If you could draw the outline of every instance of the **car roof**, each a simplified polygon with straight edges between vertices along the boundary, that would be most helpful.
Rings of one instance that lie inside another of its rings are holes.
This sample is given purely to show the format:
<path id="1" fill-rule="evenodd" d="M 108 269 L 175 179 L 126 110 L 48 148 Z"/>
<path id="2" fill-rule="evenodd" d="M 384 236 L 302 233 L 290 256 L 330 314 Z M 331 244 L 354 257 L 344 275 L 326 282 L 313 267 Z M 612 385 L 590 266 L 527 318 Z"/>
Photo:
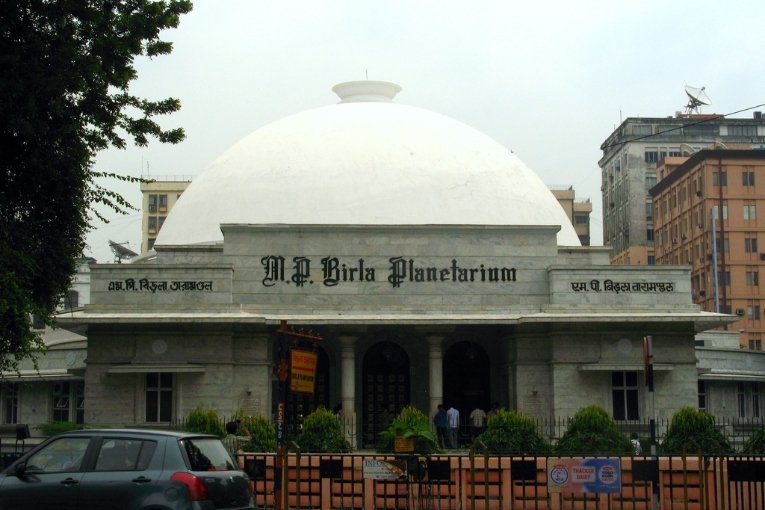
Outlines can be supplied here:
<path id="1" fill-rule="evenodd" d="M 118 434 L 122 435 L 149 436 L 156 436 L 173 437 L 178 439 L 191 438 L 210 438 L 219 439 L 219 437 L 214 435 L 184 431 L 147 429 L 113 428 L 103 429 L 80 429 L 61 433 L 56 436 L 64 436 L 91 435 L 105 435 L 103 436 Z"/>

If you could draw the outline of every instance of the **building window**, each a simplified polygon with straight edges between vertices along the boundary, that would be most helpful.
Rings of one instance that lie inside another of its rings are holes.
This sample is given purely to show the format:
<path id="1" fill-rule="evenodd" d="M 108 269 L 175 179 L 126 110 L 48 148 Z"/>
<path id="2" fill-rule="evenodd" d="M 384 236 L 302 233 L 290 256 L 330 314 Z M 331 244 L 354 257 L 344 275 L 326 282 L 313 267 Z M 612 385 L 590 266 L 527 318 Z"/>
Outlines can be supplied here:
<path id="1" fill-rule="evenodd" d="M 67 294 L 67 301 L 65 304 L 67 309 L 73 309 L 78 308 L 79 304 L 79 292 L 75 290 L 69 290 Z"/>
<path id="2" fill-rule="evenodd" d="M 63 381 L 53 384 L 52 395 L 53 408 L 52 411 L 52 422 L 72 422 L 80 424 L 84 423 L 84 383 L 78 382 Z"/>
<path id="3" fill-rule="evenodd" d="M 586 224 L 588 223 L 588 216 L 586 215 L 575 215 L 575 223 L 579 225 Z"/>
<path id="4" fill-rule="evenodd" d="M 758 251 L 757 239 L 755 238 L 745 238 L 745 252 L 748 253 L 757 253 Z"/>
<path id="5" fill-rule="evenodd" d="M 727 172 L 722 171 L 724 172 L 713 172 L 713 185 L 716 186 L 727 186 Z"/>
<path id="6" fill-rule="evenodd" d="M 755 185 L 755 182 L 754 171 L 743 171 L 742 174 L 742 184 L 746 187 Z"/>
<path id="7" fill-rule="evenodd" d="M 640 420 L 638 392 L 638 373 L 634 371 L 620 372 L 612 372 L 612 388 L 613 416 L 615 420 Z"/>
<path id="8" fill-rule="evenodd" d="M 746 418 L 746 387 L 745 383 L 739 382 L 737 385 L 737 394 L 738 418 Z"/>
<path id="9" fill-rule="evenodd" d="M 756 218 L 756 206 L 753 204 L 748 204 L 743 206 L 743 219 L 746 220 L 755 220 Z"/>
<path id="10" fill-rule="evenodd" d="M 760 320 L 760 306 L 758 305 L 749 305 L 747 308 L 747 318 L 750 320 Z"/>
<path id="11" fill-rule="evenodd" d="M 164 194 L 158 196 L 159 200 L 159 212 L 167 212 L 168 200 L 168 195 Z"/>
<path id="12" fill-rule="evenodd" d="M 750 137 L 757 136 L 757 126 L 751 125 L 728 125 L 727 128 L 728 136 L 748 136 Z"/>
<path id="13" fill-rule="evenodd" d="M 731 275 L 730 271 L 718 271 L 718 283 L 721 285 L 729 286 L 731 282 L 730 273 Z"/>
<path id="14" fill-rule="evenodd" d="M 152 249 L 156 241 L 156 238 L 148 238 L 148 248 L 149 250 Z"/>
<path id="15" fill-rule="evenodd" d="M 714 206 L 712 209 L 712 213 L 711 213 L 713 218 L 719 220 L 720 218 L 718 206 Z M 723 221 L 728 219 L 728 214 L 727 205 L 723 205 L 722 210 L 722 217 Z"/>
<path id="16" fill-rule="evenodd" d="M 761 414 L 760 407 L 760 400 L 759 383 L 751 383 L 751 392 L 752 414 L 752 418 L 760 418 Z"/>
<path id="17" fill-rule="evenodd" d="M 752 287 L 759 286 L 759 275 L 758 271 L 747 271 L 746 274 L 746 286 L 748 287 Z"/>
<path id="18" fill-rule="evenodd" d="M 645 159 L 645 162 L 650 163 L 654 163 L 658 162 L 659 158 L 659 154 L 657 150 L 652 150 L 650 151 L 645 151 L 644 155 Z"/>
<path id="19" fill-rule="evenodd" d="M 650 265 L 655 265 L 655 256 L 653 255 L 648 255 L 647 260 L 647 264 Z"/>
<path id="20" fill-rule="evenodd" d="M 148 196 L 148 212 L 151 213 L 156 213 L 157 211 L 157 195 L 153 194 Z"/>
<path id="21" fill-rule="evenodd" d="M 699 379 L 698 383 L 698 408 L 704 410 L 702 409 L 707 409 L 707 394 L 705 381 Z"/>
<path id="22" fill-rule="evenodd" d="M 2 423 L 9 424 L 13 424 L 18 423 L 18 405 L 19 387 L 18 383 L 3 383 L 0 386 L 0 401 L 2 405 Z"/>
<path id="23" fill-rule="evenodd" d="M 145 397 L 146 401 L 145 412 L 146 422 L 155 423 L 168 423 L 172 421 L 173 395 L 173 380 L 172 373 L 148 373 L 146 376 L 146 384 Z"/>
<path id="24" fill-rule="evenodd" d="M 648 124 L 634 124 L 632 127 L 632 135 L 652 135 L 652 125 Z"/>
<path id="25" fill-rule="evenodd" d="M 755 350 L 759 351 L 762 350 L 762 340 L 760 339 L 749 339 L 748 342 L 748 346 L 750 350 Z"/>
<path id="26" fill-rule="evenodd" d="M 647 241 L 653 241 L 654 239 L 654 231 L 652 228 L 648 228 L 646 231 L 646 237 Z"/>
<path id="27" fill-rule="evenodd" d="M 150 216 L 148 219 L 148 232 L 153 234 L 157 233 L 157 217 L 155 216 Z"/>
<path id="28" fill-rule="evenodd" d="M 159 231 L 162 227 L 166 218 L 165 216 L 159 216 L 157 219 L 157 230 Z"/>

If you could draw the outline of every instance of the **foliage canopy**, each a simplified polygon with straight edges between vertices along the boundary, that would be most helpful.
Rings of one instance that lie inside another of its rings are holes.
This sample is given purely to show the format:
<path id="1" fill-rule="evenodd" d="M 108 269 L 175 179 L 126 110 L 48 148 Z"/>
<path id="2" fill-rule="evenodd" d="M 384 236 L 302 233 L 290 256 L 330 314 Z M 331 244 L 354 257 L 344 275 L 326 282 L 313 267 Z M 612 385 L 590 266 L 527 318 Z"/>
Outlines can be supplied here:
<path id="1" fill-rule="evenodd" d="M 665 437 L 660 446 L 661 452 L 671 454 L 722 454 L 729 453 L 732 449 L 729 439 L 719 430 L 715 426 L 715 418 L 705 411 L 690 407 L 683 407 L 673 415 Z"/>
<path id="2" fill-rule="evenodd" d="M 488 419 L 486 431 L 476 438 L 476 442 L 484 445 L 489 453 L 502 454 L 533 454 L 542 455 L 550 452 L 550 444 L 538 431 L 536 422 L 524 414 L 503 409 L 497 409 Z"/>
<path id="3" fill-rule="evenodd" d="M 180 16 L 192 10 L 190 0 L 21 0 L 0 3 L 0 122 L 0 302 L 0 370 L 17 369 L 20 360 L 32 356 L 43 347 L 39 334 L 32 330 L 31 318 L 33 314 L 50 324 L 53 311 L 69 287 L 91 220 L 89 212 L 106 221 L 93 206 L 102 205 L 124 214 L 132 207 L 117 193 L 101 186 L 96 181 L 104 176 L 133 182 L 138 179 L 92 169 L 96 152 L 110 147 L 125 148 L 127 139 L 144 146 L 151 138 L 174 144 L 185 138 L 182 128 L 164 130 L 153 118 L 179 110 L 180 102 L 173 98 L 152 101 L 130 94 L 129 84 L 138 77 L 133 63 L 136 56 L 154 57 L 172 52 L 172 43 L 160 39 L 161 30 L 177 27 Z"/>
<path id="4" fill-rule="evenodd" d="M 578 455 L 582 454 L 605 455 L 628 455 L 634 453 L 634 447 L 628 438 L 619 430 L 611 416 L 601 407 L 595 405 L 581 408 L 572 418 L 566 431 L 556 445 L 557 453 L 564 455 Z"/>

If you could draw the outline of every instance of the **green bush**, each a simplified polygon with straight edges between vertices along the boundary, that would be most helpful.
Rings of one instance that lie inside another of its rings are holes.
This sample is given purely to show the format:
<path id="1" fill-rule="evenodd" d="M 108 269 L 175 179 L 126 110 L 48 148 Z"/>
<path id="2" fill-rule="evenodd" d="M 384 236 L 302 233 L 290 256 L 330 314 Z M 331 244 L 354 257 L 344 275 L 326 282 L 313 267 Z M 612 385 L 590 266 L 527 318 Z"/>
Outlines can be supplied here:
<path id="1" fill-rule="evenodd" d="M 414 453 L 425 454 L 433 453 L 438 451 L 438 442 L 436 434 L 431 429 L 430 421 L 425 413 L 412 406 L 406 406 L 402 410 L 394 419 L 388 429 L 380 433 L 381 437 L 376 450 L 381 453 L 385 453 L 394 452 L 395 437 L 410 438 L 414 440 Z"/>
<path id="2" fill-rule="evenodd" d="M 36 428 L 40 430 L 43 435 L 47 436 L 51 436 L 59 434 L 64 432 L 81 429 L 83 427 L 73 422 L 65 421 L 63 422 L 54 422 L 37 426 Z"/>
<path id="3" fill-rule="evenodd" d="M 484 444 L 489 453 L 500 454 L 504 453 L 519 454 L 546 454 L 550 452 L 550 444 L 538 431 L 535 422 L 524 414 L 513 411 L 498 409 L 488 418 L 487 430 L 477 437 L 475 441 Z"/>
<path id="4" fill-rule="evenodd" d="M 199 406 L 188 414 L 183 424 L 183 431 L 217 435 L 221 437 L 226 435 L 224 426 L 219 417 L 216 411 Z"/>
<path id="5" fill-rule="evenodd" d="M 557 453 L 564 455 L 629 455 L 634 453 L 634 448 L 629 439 L 619 431 L 614 421 L 604 409 L 595 405 L 580 409 L 573 417 L 566 431 L 556 446 Z"/>
<path id="6" fill-rule="evenodd" d="M 724 454 L 732 451 L 729 439 L 719 430 L 715 426 L 715 418 L 705 411 L 690 407 L 683 407 L 673 415 L 668 430 L 660 447 L 661 453 L 672 454 Z"/>
<path id="7" fill-rule="evenodd" d="M 323 407 L 319 407 L 305 418 L 302 429 L 296 438 L 296 442 L 299 446 L 302 452 L 321 453 L 332 453 L 347 452 L 351 450 L 350 445 L 344 437 L 339 420 L 333 413 Z"/>
<path id="8" fill-rule="evenodd" d="M 275 452 L 277 448 L 276 435 L 276 429 L 274 424 L 264 417 L 257 415 L 255 416 L 244 416 L 245 424 L 251 435 L 250 440 L 244 449 L 246 452 Z"/>
<path id="9" fill-rule="evenodd" d="M 754 432 L 750 438 L 745 442 L 743 446 L 742 453 L 747 454 L 765 454 L 765 427 L 762 427 Z"/>

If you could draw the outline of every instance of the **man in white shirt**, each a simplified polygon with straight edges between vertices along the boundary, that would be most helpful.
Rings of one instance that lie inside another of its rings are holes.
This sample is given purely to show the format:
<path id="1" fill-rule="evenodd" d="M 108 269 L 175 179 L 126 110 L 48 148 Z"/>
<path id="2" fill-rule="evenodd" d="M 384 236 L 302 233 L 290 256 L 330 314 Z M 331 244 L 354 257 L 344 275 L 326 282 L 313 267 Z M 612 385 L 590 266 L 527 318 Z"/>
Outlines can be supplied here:
<path id="1" fill-rule="evenodd" d="M 485 411 L 479 407 L 477 407 L 470 413 L 469 418 L 472 428 L 472 434 L 473 440 L 484 431 L 487 416 Z"/>
<path id="2" fill-rule="evenodd" d="M 447 411 L 447 417 L 449 425 L 449 447 L 453 449 L 457 448 L 458 442 L 459 421 L 460 417 L 460 413 L 457 409 L 451 406 Z"/>

